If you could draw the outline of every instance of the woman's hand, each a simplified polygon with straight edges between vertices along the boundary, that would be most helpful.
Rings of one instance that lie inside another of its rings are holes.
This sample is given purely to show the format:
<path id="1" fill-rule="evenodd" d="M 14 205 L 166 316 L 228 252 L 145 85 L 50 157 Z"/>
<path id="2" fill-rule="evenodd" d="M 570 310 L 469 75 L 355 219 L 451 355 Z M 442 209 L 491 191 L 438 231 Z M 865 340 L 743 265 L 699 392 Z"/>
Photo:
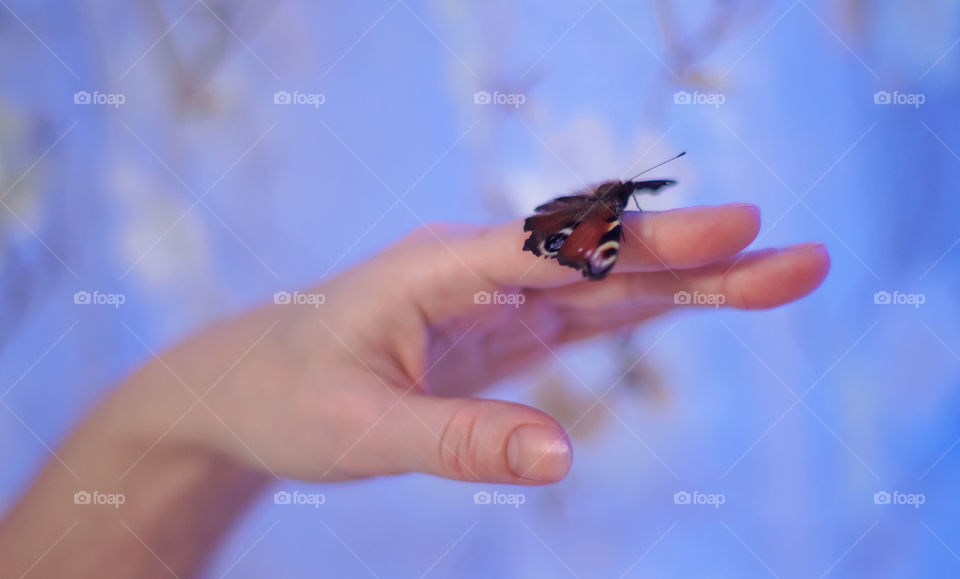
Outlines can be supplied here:
<path id="1" fill-rule="evenodd" d="M 464 397 L 526 367 L 564 344 L 636 324 L 676 308 L 675 292 L 722 295 L 728 308 L 769 308 L 803 297 L 819 285 L 830 267 L 827 251 L 816 243 L 740 254 L 760 229 L 757 209 L 746 204 L 627 215 L 626 240 L 614 272 L 601 282 L 584 282 L 578 272 L 521 251 L 525 235 L 519 222 L 491 228 L 439 227 L 425 229 L 370 260 L 292 300 L 308 303 L 269 305 L 206 330 L 154 359 L 118 388 L 61 447 L 22 500 L 0 523 L 0 575 L 157 577 L 195 575 L 234 517 L 276 476 L 331 482 L 414 470 L 456 479 L 538 485 L 562 479 L 571 467 L 572 449 L 562 427 L 549 415 L 524 405 Z M 118 507 L 70 501 L 80 491 L 123 497 Z M 508 304 L 479 304 L 495 292 Z"/>
<path id="2" fill-rule="evenodd" d="M 740 253 L 756 237 L 761 220 L 754 206 L 736 204 L 626 215 L 625 245 L 613 273 L 601 282 L 584 281 L 578 272 L 521 251 L 525 235 L 518 221 L 495 227 L 438 226 L 424 229 L 372 259 L 307 292 L 306 304 L 272 304 L 182 345 L 148 369 L 143 384 L 168 384 L 172 374 L 198 377 L 187 384 L 215 384 L 199 408 L 165 437 L 223 452 L 257 469 L 311 481 L 331 481 L 414 471 L 458 479 L 521 484 L 551 483 L 563 478 L 571 466 L 572 450 L 562 428 L 552 417 L 524 405 L 465 397 L 547 355 L 558 346 L 639 323 L 678 307 L 675 292 L 723 295 L 725 306 L 746 309 L 775 307 L 806 295 L 821 283 L 829 267 L 829 255 L 820 243 Z M 148 408 L 169 407 L 163 417 L 150 420 L 159 430 L 177 419 L 188 399 L 172 407 L 159 401 Z M 495 292 L 505 304 L 479 304 Z"/>

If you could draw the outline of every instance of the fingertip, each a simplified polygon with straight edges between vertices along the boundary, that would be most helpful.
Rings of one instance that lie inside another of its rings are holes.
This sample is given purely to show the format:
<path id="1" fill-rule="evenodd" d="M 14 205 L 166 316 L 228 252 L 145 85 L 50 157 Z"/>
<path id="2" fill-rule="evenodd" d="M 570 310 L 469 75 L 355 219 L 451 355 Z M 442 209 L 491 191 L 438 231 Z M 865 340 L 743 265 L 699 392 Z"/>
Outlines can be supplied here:
<path id="1" fill-rule="evenodd" d="M 731 247 L 737 247 L 736 251 L 740 251 L 752 242 L 759 233 L 761 224 L 761 212 L 758 206 L 747 203 L 733 203 L 724 205 L 701 207 L 695 208 L 703 211 L 705 223 L 703 227 L 705 235 L 710 235 L 726 239 Z"/>
<path id="2" fill-rule="evenodd" d="M 756 238 L 760 231 L 761 225 L 761 211 L 758 206 L 747 203 L 736 203 L 710 208 L 715 210 L 713 229 L 712 234 L 719 240 L 726 240 L 728 249 L 732 249 L 734 253 L 741 251 L 750 245 Z"/>
<path id="3" fill-rule="evenodd" d="M 740 277 L 730 281 L 732 285 L 742 288 L 738 306 L 744 309 L 767 309 L 788 303 L 809 295 L 822 284 L 829 272 L 830 266 L 830 256 L 825 244 L 814 242 L 795 245 L 779 251 L 775 251 L 759 258 L 753 267 L 740 268 L 730 275 Z"/>
<path id="4" fill-rule="evenodd" d="M 551 416 L 533 407 L 506 401 L 467 398 L 442 398 L 426 395 L 410 395 L 408 399 L 411 412 L 430 427 L 426 429 L 413 427 L 417 421 L 405 420 L 410 430 L 403 442 L 405 459 L 401 470 L 425 472 L 458 480 L 519 485 L 542 485 L 559 481 L 569 472 L 572 462 L 572 447 L 562 426 Z M 395 425 L 392 441 L 401 426 Z"/>
<path id="5" fill-rule="evenodd" d="M 511 433 L 507 446 L 507 463 L 514 475 L 527 484 L 547 484 L 562 480 L 568 473 L 572 465 L 572 444 L 562 428 L 541 423 L 520 426 Z"/>
<path id="6" fill-rule="evenodd" d="M 820 265 L 824 276 L 828 272 L 831 262 L 829 252 L 825 244 L 821 242 L 804 242 L 806 243 L 797 244 L 788 247 L 783 251 L 794 253 L 798 255 L 809 256 L 812 260 Z"/>
<path id="7" fill-rule="evenodd" d="M 661 269 L 665 266 L 680 269 L 699 267 L 733 256 L 753 242 L 760 230 L 760 208 L 744 202 L 724 205 L 691 207 L 657 213 L 638 213 L 625 217 L 626 249 L 623 259 L 638 270 Z M 637 236 L 642 243 L 631 243 Z"/>
<path id="8" fill-rule="evenodd" d="M 792 246 L 789 250 L 798 257 L 797 277 L 806 282 L 804 286 L 806 290 L 797 297 L 802 297 L 810 293 L 819 287 L 827 277 L 831 266 L 831 260 L 829 252 L 825 244 L 818 242 L 811 242 Z"/>
<path id="9" fill-rule="evenodd" d="M 759 234 L 761 223 L 761 210 L 759 206 L 748 203 L 736 203 L 728 205 L 731 211 L 735 211 L 745 222 L 747 225 L 745 229 L 752 232 L 751 241 Z"/>

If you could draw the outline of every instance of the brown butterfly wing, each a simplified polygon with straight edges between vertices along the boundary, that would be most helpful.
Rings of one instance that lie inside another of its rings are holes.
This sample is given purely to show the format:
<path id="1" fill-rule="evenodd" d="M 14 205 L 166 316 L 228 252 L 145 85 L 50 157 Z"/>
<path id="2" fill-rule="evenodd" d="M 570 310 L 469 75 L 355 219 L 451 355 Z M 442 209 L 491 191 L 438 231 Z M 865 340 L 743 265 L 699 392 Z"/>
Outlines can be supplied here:
<path id="1" fill-rule="evenodd" d="M 622 233 L 621 210 L 618 210 L 617 202 L 600 202 L 593 206 L 563 243 L 556 257 L 560 264 L 580 270 L 585 278 L 592 280 L 602 280 L 613 267 L 619 255 Z"/>
<path id="2" fill-rule="evenodd" d="M 624 184 L 630 193 L 633 194 L 644 192 L 652 194 L 658 193 L 661 188 L 672 186 L 676 184 L 676 180 L 648 180 L 644 181 L 629 181 Z"/>
<path id="3" fill-rule="evenodd" d="M 592 280 L 602 280 L 614 266 L 618 257 L 622 240 L 622 214 L 627 200 L 633 195 L 639 193 L 657 194 L 660 189 L 676 184 L 674 180 L 658 180 L 632 181 L 608 181 L 583 194 L 559 197 L 536 208 L 536 214 L 526 219 L 523 230 L 531 232 L 522 248 L 539 256 L 557 259 L 560 264 L 579 270 L 585 278 Z"/>
<path id="4" fill-rule="evenodd" d="M 567 198 L 560 198 L 543 205 L 537 208 L 538 213 L 526 219 L 524 225 L 524 230 L 532 233 L 525 241 L 523 249 L 531 252 L 538 256 L 555 257 L 557 252 L 565 241 L 573 232 L 593 203 L 592 199 L 584 194 Z"/>
<path id="5" fill-rule="evenodd" d="M 564 211 L 577 209 L 584 211 L 590 207 L 596 199 L 595 194 L 589 193 L 558 197 L 548 202 L 536 207 L 535 211 L 539 213 L 547 212 Z"/>
<path id="6" fill-rule="evenodd" d="M 588 193 L 557 198 L 536 208 L 537 214 L 526 219 L 523 230 L 532 232 L 522 248 L 540 256 L 557 259 L 561 264 L 581 271 L 586 278 L 593 280 L 603 279 L 615 262 L 618 255 L 621 231 L 620 222 L 625 192 L 622 182 L 610 181 L 599 185 Z"/>

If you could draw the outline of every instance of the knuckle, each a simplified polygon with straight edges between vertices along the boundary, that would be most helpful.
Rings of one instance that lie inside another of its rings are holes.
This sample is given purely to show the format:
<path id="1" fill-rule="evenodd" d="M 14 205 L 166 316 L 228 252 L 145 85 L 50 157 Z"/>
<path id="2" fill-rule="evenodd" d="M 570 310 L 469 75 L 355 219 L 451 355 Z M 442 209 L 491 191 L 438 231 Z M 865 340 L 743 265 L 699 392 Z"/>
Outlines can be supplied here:
<path id="1" fill-rule="evenodd" d="M 762 308 L 761 304 L 757 303 L 751 295 L 742 284 L 735 283 L 735 281 L 731 281 L 731 276 L 725 275 L 720 278 L 719 286 L 717 291 L 726 298 L 726 307 L 747 310 L 758 309 Z"/>
<path id="2" fill-rule="evenodd" d="M 481 401 L 473 401 L 464 404 L 452 414 L 438 440 L 438 450 L 441 468 L 451 477 L 463 480 L 480 480 L 478 473 L 484 471 L 485 461 L 481 456 L 481 447 L 482 437 L 479 431 L 483 416 L 488 405 Z"/>

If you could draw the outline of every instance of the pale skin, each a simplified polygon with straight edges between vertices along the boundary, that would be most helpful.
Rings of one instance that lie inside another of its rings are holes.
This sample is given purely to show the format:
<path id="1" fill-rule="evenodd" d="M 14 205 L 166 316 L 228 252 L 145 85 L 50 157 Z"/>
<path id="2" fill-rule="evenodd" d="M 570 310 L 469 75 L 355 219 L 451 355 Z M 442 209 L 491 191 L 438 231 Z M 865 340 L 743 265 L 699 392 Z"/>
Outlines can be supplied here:
<path id="1" fill-rule="evenodd" d="M 735 204 L 626 215 L 626 240 L 614 271 L 602 282 L 585 282 L 578 272 L 520 251 L 525 236 L 520 221 L 492 227 L 434 226 L 421 231 L 341 275 L 308 291 L 325 296 L 324 305 L 269 305 L 211 327 L 154 358 L 126 380 L 70 435 L 0 525 L 0 576 L 161 577 L 197 575 L 219 539 L 251 499 L 281 477 L 330 482 L 420 471 L 452 479 L 528 485 L 548 484 L 562 479 L 572 467 L 572 447 L 562 426 L 547 414 L 528 406 L 469 397 L 498 380 L 528 368 L 569 343 L 633 326 L 677 308 L 672 295 L 681 290 L 725 295 L 726 307 L 763 310 L 804 297 L 822 282 L 830 266 L 825 246 L 814 243 L 744 253 L 759 231 L 760 213 L 754 206 Z M 124 494 L 121 508 L 73 504 L 77 490 Z M 478 291 L 524 294 L 521 307 L 474 304 Z"/>

